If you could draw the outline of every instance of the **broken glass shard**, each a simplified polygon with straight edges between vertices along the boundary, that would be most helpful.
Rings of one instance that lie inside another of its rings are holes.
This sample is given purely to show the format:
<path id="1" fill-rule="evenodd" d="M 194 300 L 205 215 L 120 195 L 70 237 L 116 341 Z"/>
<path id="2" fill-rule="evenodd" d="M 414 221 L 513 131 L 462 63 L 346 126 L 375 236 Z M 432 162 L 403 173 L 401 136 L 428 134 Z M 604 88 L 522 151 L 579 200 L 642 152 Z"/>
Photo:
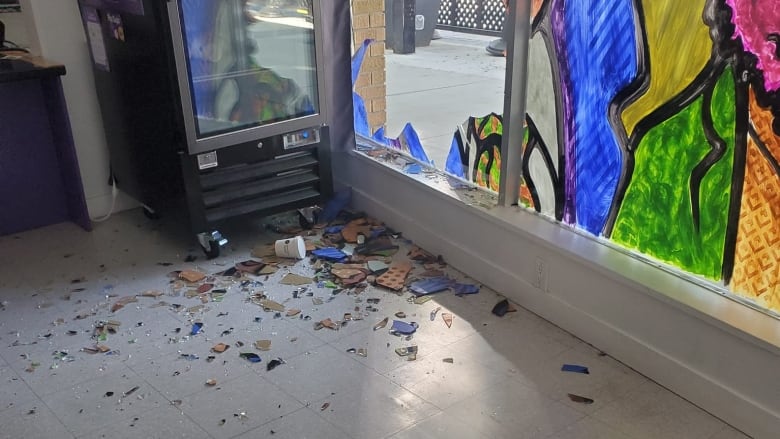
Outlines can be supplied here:
<path id="1" fill-rule="evenodd" d="M 279 358 L 270 361 L 267 365 L 267 371 L 271 371 L 272 370 L 278 366 L 285 363 L 283 359 Z"/>
<path id="2" fill-rule="evenodd" d="M 578 365 L 568 364 L 563 364 L 561 370 L 561 371 L 579 373 L 585 374 L 589 374 L 589 371 L 587 367 Z"/>
<path id="3" fill-rule="evenodd" d="M 389 321 L 389 318 L 384 318 L 383 320 L 374 325 L 373 330 L 375 331 L 379 329 L 381 329 L 385 327 Z"/>
<path id="4" fill-rule="evenodd" d="M 417 323 L 413 322 L 409 323 L 398 320 L 394 320 L 391 329 L 395 332 L 399 334 L 406 335 L 413 334 L 418 327 Z"/>
<path id="5" fill-rule="evenodd" d="M 256 363 L 261 362 L 261 358 L 257 354 L 249 352 L 244 352 L 239 354 L 240 357 L 245 359 L 253 363 Z"/>
<path id="6" fill-rule="evenodd" d="M 568 396 L 569 397 L 571 401 L 584 404 L 591 404 L 595 401 L 593 399 L 573 394 L 569 393 Z"/>

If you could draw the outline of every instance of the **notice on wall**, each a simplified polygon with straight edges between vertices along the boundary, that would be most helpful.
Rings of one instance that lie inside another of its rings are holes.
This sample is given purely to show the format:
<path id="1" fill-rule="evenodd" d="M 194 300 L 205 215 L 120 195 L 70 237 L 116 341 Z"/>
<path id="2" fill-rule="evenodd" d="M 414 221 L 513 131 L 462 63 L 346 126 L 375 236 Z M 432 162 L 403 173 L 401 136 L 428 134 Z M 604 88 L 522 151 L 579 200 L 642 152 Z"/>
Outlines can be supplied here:
<path id="1" fill-rule="evenodd" d="M 83 10 L 87 33 L 87 37 L 90 45 L 90 50 L 94 64 L 99 68 L 106 71 L 110 71 L 106 50 L 99 14 L 97 10 L 91 7 L 85 7 Z"/>
<path id="2" fill-rule="evenodd" d="M 108 12 L 106 14 L 106 18 L 108 22 L 111 35 L 116 40 L 124 42 L 125 40 L 125 35 L 121 15 L 116 13 Z"/>

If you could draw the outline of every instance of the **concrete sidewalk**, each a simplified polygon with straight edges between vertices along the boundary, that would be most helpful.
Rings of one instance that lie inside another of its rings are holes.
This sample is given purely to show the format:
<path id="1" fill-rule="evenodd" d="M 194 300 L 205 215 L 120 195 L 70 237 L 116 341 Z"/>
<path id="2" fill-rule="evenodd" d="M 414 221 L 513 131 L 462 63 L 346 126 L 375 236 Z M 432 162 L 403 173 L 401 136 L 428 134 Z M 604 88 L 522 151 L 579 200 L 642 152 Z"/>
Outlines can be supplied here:
<path id="1" fill-rule="evenodd" d="M 430 46 L 417 48 L 414 54 L 394 54 L 392 50 L 386 51 L 387 103 L 387 117 L 386 132 L 389 137 L 396 137 L 407 122 L 411 122 L 417 132 L 428 155 L 441 170 L 444 166 L 455 129 L 470 116 L 483 116 L 492 112 L 501 114 L 503 109 L 506 58 L 489 56 L 484 48 L 494 37 L 439 30 L 442 39 L 433 40 Z"/>

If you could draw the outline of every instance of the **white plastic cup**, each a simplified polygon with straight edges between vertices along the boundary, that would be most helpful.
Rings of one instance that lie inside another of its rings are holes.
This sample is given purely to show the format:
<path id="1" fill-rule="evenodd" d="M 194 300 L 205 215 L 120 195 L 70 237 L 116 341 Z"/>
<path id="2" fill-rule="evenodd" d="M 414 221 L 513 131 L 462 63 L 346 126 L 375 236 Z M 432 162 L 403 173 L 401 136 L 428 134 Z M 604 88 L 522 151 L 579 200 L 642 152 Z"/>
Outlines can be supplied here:
<path id="1" fill-rule="evenodd" d="M 279 257 L 301 259 L 305 258 L 306 252 L 306 248 L 304 240 L 300 235 L 293 238 L 277 240 L 275 243 L 275 254 Z"/>

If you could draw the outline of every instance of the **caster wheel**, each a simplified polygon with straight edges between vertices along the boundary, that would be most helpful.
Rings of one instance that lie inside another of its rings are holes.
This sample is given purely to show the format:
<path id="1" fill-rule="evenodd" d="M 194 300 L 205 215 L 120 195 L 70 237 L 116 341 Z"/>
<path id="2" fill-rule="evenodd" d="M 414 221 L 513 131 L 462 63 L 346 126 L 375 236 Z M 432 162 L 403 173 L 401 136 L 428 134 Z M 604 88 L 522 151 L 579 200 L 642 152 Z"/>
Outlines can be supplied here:
<path id="1" fill-rule="evenodd" d="M 202 250 L 208 259 L 214 259 L 219 257 L 221 247 L 218 242 L 212 240 L 208 241 L 208 247 L 201 245 Z"/>
<path id="2" fill-rule="evenodd" d="M 213 259 L 219 257 L 221 248 L 227 244 L 228 240 L 223 237 L 219 231 L 211 231 L 197 234 L 196 236 L 201 247 L 201 248 L 208 259 Z"/>
<path id="3" fill-rule="evenodd" d="M 160 213 L 152 209 L 147 206 L 143 206 L 142 209 L 143 213 L 145 217 L 151 220 L 158 220 L 161 218 Z"/>

